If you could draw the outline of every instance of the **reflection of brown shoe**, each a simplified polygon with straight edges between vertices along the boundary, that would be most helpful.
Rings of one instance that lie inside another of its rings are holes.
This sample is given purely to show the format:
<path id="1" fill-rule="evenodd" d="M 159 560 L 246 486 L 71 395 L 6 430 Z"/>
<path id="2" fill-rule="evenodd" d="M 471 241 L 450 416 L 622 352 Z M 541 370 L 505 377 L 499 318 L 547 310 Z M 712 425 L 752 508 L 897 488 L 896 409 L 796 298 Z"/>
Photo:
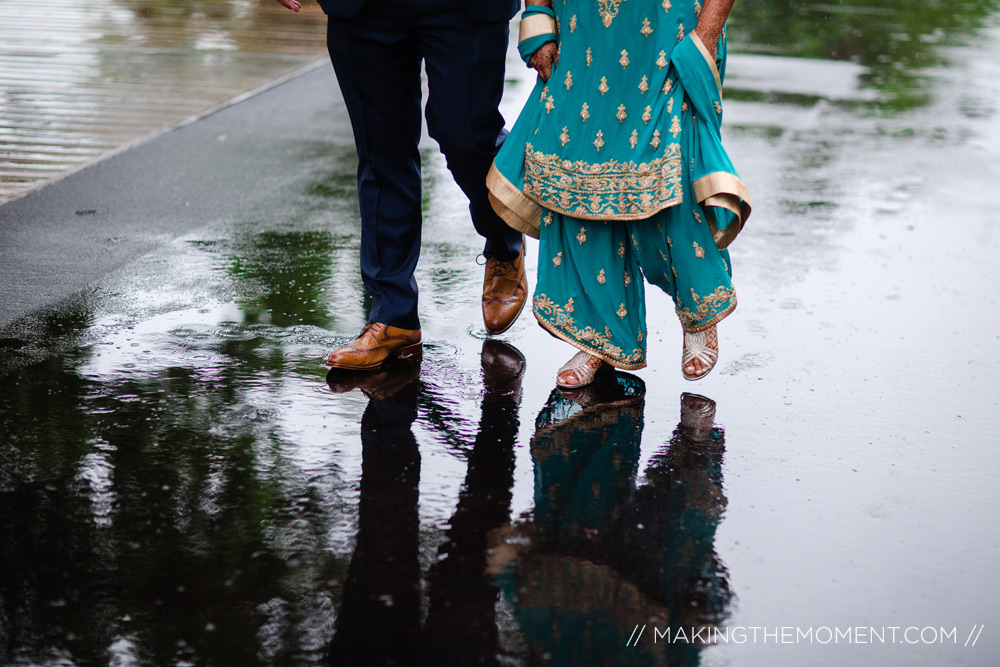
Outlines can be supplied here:
<path id="1" fill-rule="evenodd" d="M 490 394 L 514 395 L 519 398 L 522 378 L 526 365 L 526 361 L 524 357 L 516 348 L 501 341 L 489 339 L 483 342 L 481 360 L 484 385 L 484 390 Z"/>
<path id="2" fill-rule="evenodd" d="M 376 372 L 361 372 L 339 369 L 331 369 L 326 376 L 326 380 L 331 390 L 336 393 L 345 393 L 354 389 L 360 389 L 370 399 L 382 400 L 391 397 L 409 385 L 420 376 L 420 361 L 401 360 L 387 362 Z"/>
<path id="3" fill-rule="evenodd" d="M 510 328 L 522 310 L 527 298 L 527 282 L 524 264 L 525 244 L 522 236 L 521 252 L 514 260 L 502 261 L 495 258 L 488 258 L 486 264 L 482 303 L 483 317 L 487 331 L 491 334 L 500 334 Z"/>
<path id="4" fill-rule="evenodd" d="M 389 359 L 395 357 L 405 358 L 420 357 L 422 352 L 421 331 L 398 328 L 381 323 L 369 322 L 354 341 L 329 353 L 326 358 L 325 365 L 331 368 L 354 370 L 373 370 L 378 368 Z"/>

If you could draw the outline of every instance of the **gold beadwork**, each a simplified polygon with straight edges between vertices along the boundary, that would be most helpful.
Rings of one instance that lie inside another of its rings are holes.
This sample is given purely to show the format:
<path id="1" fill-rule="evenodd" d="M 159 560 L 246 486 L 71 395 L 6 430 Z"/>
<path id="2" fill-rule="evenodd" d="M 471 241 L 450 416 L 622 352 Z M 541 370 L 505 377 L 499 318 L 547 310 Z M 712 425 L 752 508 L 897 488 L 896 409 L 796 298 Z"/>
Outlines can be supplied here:
<path id="1" fill-rule="evenodd" d="M 668 131 L 672 134 L 674 139 L 676 139 L 678 134 L 681 132 L 681 129 L 678 116 L 674 115 L 672 119 L 670 127 Z"/>
<path id="2" fill-rule="evenodd" d="M 627 117 L 626 108 L 624 104 L 620 104 L 617 111 L 616 116 L 620 123 Z"/>
<path id="3" fill-rule="evenodd" d="M 631 277 L 627 271 L 625 271 L 624 274 L 624 283 L 626 287 L 630 285 L 631 281 Z"/>
<path id="4" fill-rule="evenodd" d="M 695 252 L 696 257 L 701 258 L 705 258 L 705 250 L 696 242 L 694 242 L 693 245 Z"/>
<path id="5" fill-rule="evenodd" d="M 644 121 L 644 124 L 648 124 L 648 122 L 652 119 L 651 110 L 651 106 L 647 105 L 642 116 L 642 120 Z"/>
<path id="6" fill-rule="evenodd" d="M 565 307 L 566 313 L 570 313 L 574 312 L 575 308 L 574 303 L 574 299 L 571 297 L 568 301 Z"/>
<path id="7" fill-rule="evenodd" d="M 643 94 L 649 90 L 648 80 L 646 75 L 643 75 L 638 87 L 641 93 Z"/>
<path id="8" fill-rule="evenodd" d="M 568 127 L 565 125 L 559 138 L 564 147 L 570 140 L 568 132 Z"/>
<path id="9" fill-rule="evenodd" d="M 588 68 L 591 64 L 593 59 L 592 57 L 592 53 L 591 48 L 588 47 L 587 51 L 586 52 L 586 64 Z"/>
<path id="10" fill-rule="evenodd" d="M 571 71 L 567 71 L 566 75 L 564 79 L 564 85 L 567 90 L 571 88 L 573 84 L 572 75 Z"/>
<path id="11" fill-rule="evenodd" d="M 666 58 L 666 52 L 662 50 L 659 52 L 659 56 L 655 63 L 659 68 L 661 70 L 669 64 Z"/>
<path id="12" fill-rule="evenodd" d="M 721 115 L 722 113 L 722 108 L 719 102 L 717 101 L 713 101 L 714 108 L 717 114 Z"/>
<path id="13" fill-rule="evenodd" d="M 555 105 L 554 102 L 554 95 L 549 94 L 545 102 L 544 106 L 548 114 L 553 110 Z"/>
<path id="14" fill-rule="evenodd" d="M 630 63 L 627 50 L 623 49 L 620 54 L 621 58 L 618 60 L 624 70 Z"/>
<path id="15" fill-rule="evenodd" d="M 635 148 L 638 142 L 637 134 L 637 130 L 633 129 L 629 139 L 629 142 L 632 149 L 636 149 Z"/>
<path id="16" fill-rule="evenodd" d="M 603 132 L 600 130 L 598 130 L 595 141 L 593 143 L 599 153 L 601 148 L 604 144 L 603 136 Z"/>
<path id="17" fill-rule="evenodd" d="M 673 84 L 672 79 L 667 78 L 662 89 L 663 93 L 669 95 L 672 89 Z"/>
<path id="18" fill-rule="evenodd" d="M 569 24 L 570 32 L 574 32 L 577 26 L 577 20 L 576 15 L 573 15 L 570 20 Z"/>
<path id="19" fill-rule="evenodd" d="M 657 149 L 661 142 L 660 137 L 660 131 L 654 129 L 653 138 L 650 143 L 651 146 L 653 146 L 654 150 Z"/>
<path id="20" fill-rule="evenodd" d="M 551 224 L 553 220 L 553 212 L 549 211 L 547 215 L 543 218 L 544 225 L 547 226 Z"/>
<path id="21" fill-rule="evenodd" d="M 602 95 L 606 94 L 609 90 L 606 77 L 602 76 L 598 89 Z"/>
<path id="22" fill-rule="evenodd" d="M 654 32 L 650 26 L 650 22 L 648 18 L 644 18 L 642 27 L 640 31 L 645 37 L 647 37 Z"/>
<path id="23" fill-rule="evenodd" d="M 668 13 L 672 6 L 670 0 L 663 0 L 663 1 L 661 5 L 664 9 L 665 13 Z"/>
<path id="24" fill-rule="evenodd" d="M 588 103 L 584 102 L 581 109 L 580 115 L 582 119 L 582 122 L 585 122 L 590 116 L 588 109 Z"/>
<path id="25" fill-rule="evenodd" d="M 625 249 L 625 245 L 624 241 L 621 241 L 619 245 L 618 252 L 619 257 L 624 257 L 625 255 L 626 250 Z"/>
<path id="26" fill-rule="evenodd" d="M 605 276 L 605 270 L 602 268 L 599 273 L 597 277 L 598 284 L 602 284 L 602 285 L 606 283 L 607 279 Z"/>
<path id="27" fill-rule="evenodd" d="M 580 231 L 576 238 L 581 246 L 587 240 L 586 229 L 585 227 L 581 227 Z"/>
<path id="28" fill-rule="evenodd" d="M 562 257 L 563 253 L 561 251 L 557 253 L 557 254 L 552 260 L 555 267 L 561 266 L 562 262 Z"/>
<path id="29" fill-rule="evenodd" d="M 602 18 L 603 24 L 606 28 L 610 27 L 619 10 L 619 4 L 625 0 L 598 0 L 599 12 Z"/>
<path id="30" fill-rule="evenodd" d="M 684 26 L 683 24 L 679 24 L 679 27 L 677 35 L 677 41 L 681 41 L 683 40 L 685 35 Z"/>
<path id="31" fill-rule="evenodd" d="M 621 303 L 619 308 L 616 314 L 622 319 L 623 319 L 627 316 L 628 312 L 625 307 L 624 303 Z"/>

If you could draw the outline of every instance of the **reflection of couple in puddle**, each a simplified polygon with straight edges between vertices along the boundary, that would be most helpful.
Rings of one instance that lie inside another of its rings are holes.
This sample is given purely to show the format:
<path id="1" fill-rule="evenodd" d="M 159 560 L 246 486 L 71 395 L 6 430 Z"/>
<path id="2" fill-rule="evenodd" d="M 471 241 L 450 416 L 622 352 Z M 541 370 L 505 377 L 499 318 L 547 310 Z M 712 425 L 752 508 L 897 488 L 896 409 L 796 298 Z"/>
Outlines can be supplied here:
<path id="1" fill-rule="evenodd" d="M 497 341 L 484 342 L 482 416 L 458 503 L 426 582 L 427 606 L 422 608 L 418 503 L 420 455 L 410 427 L 417 415 L 419 365 L 398 365 L 355 383 L 332 375 L 327 378 L 336 392 L 359 385 L 371 399 L 362 420 L 363 463 L 357 545 L 350 564 L 329 655 L 332 664 L 497 664 L 510 661 L 569 665 L 614 664 L 698 664 L 699 643 L 667 643 L 662 634 L 716 626 L 725 618 L 731 598 L 726 571 L 714 552 L 714 536 L 726 503 L 722 490 L 723 433 L 713 425 L 715 403 L 692 393 L 681 396 L 681 421 L 667 445 L 653 457 L 637 487 L 645 387 L 639 378 L 623 373 L 607 374 L 588 387 L 571 392 L 554 390 L 538 416 L 531 444 L 535 483 L 533 516 L 511 523 L 510 510 L 523 358 L 514 348 Z M 636 626 L 648 626 L 636 643 Z"/>

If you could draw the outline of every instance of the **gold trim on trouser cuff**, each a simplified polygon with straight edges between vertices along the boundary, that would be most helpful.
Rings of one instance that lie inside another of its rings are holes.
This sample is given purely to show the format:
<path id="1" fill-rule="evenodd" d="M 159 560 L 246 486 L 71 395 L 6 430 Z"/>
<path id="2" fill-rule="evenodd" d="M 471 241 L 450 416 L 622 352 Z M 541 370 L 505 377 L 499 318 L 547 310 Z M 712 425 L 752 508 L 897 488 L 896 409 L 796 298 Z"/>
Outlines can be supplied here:
<path id="1" fill-rule="evenodd" d="M 549 34 L 556 35 L 556 24 L 553 18 L 545 14 L 538 13 L 530 15 L 520 20 L 519 31 L 519 41 L 524 41 L 533 37 Z"/>
<path id="2" fill-rule="evenodd" d="M 593 348 L 578 340 L 567 335 L 546 320 L 532 306 L 532 312 L 536 319 L 543 328 L 551 334 L 556 337 L 587 353 L 600 358 L 615 367 L 625 370 L 638 370 L 647 366 L 645 360 L 636 364 L 628 364 L 607 355 L 601 351 Z"/>
<path id="3" fill-rule="evenodd" d="M 696 333 L 710 328 L 720 322 L 734 311 L 737 305 L 737 302 L 734 296 L 732 304 L 725 309 L 725 310 L 709 320 L 700 324 L 692 326 L 686 326 L 682 325 L 682 329 L 688 333 Z"/>
<path id="4" fill-rule="evenodd" d="M 501 174 L 494 164 L 489 170 L 486 181 L 489 192 L 489 200 L 495 212 L 509 226 L 535 239 L 539 238 L 541 222 L 541 208 L 532 200 L 527 197 Z"/>

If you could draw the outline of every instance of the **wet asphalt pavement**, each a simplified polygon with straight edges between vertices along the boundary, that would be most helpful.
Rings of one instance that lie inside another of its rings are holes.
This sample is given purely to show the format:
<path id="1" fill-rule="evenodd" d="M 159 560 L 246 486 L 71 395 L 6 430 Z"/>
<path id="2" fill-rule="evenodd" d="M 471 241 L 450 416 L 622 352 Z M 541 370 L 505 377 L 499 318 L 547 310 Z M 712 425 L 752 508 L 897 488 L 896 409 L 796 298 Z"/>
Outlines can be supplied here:
<path id="1" fill-rule="evenodd" d="M 553 392 L 555 371 L 573 352 L 541 330 L 527 311 L 499 342 L 486 338 L 479 315 L 479 241 L 434 144 L 426 142 L 423 252 L 417 274 L 426 347 L 423 361 L 367 376 L 327 376 L 319 358 L 360 331 L 367 306 L 359 276 L 354 149 L 342 102 L 327 64 L 0 207 L 0 664 L 410 664 L 416 654 L 441 664 L 988 665 L 1000 663 L 1000 531 L 996 528 L 1000 365 L 996 210 L 1000 177 L 1000 22 L 994 3 L 972 3 L 945 15 L 909 16 L 906 3 L 882 2 L 854 25 L 843 6 L 767 16 L 732 30 L 725 127 L 727 147 L 753 195 L 754 213 L 731 253 L 740 306 L 721 326 L 720 366 L 705 380 L 689 384 L 679 375 L 680 329 L 667 298 L 649 289 L 649 367 L 572 397 Z M 504 113 L 510 123 L 532 83 L 512 51 Z M 733 632 L 713 646 L 664 641 L 662 633 L 690 627 Z M 791 29 L 820 12 L 808 35 L 833 35 L 819 47 Z"/>

